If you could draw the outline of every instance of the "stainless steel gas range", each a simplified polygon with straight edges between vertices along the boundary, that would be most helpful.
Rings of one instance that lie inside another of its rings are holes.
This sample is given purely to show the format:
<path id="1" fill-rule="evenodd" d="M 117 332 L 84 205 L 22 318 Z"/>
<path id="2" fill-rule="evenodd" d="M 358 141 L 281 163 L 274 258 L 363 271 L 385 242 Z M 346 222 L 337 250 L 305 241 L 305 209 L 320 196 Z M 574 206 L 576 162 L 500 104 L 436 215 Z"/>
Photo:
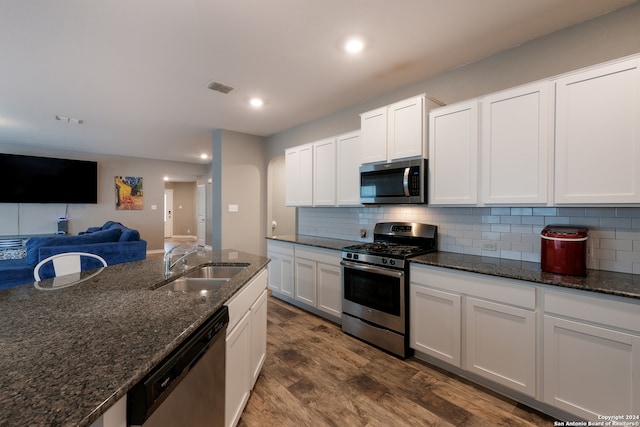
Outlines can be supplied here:
<path id="1" fill-rule="evenodd" d="M 374 242 L 346 247 L 342 249 L 342 262 L 343 304 L 342 327 L 343 331 L 400 357 L 404 358 L 411 355 L 409 344 L 409 300 L 409 259 L 414 256 L 437 251 L 437 227 L 432 225 L 408 222 L 387 222 L 374 225 Z"/>

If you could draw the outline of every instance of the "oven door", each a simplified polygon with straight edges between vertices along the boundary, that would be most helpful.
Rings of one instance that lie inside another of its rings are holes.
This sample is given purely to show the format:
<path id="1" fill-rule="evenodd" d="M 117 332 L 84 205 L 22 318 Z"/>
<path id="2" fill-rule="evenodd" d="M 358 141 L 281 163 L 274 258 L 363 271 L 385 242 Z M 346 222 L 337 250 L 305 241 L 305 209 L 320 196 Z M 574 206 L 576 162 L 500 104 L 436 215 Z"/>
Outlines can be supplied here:
<path id="1" fill-rule="evenodd" d="M 403 270 L 399 270 L 351 262 L 342 260 L 343 289 L 343 312 L 376 325 L 404 334 L 406 329 L 405 314 L 405 274 Z"/>

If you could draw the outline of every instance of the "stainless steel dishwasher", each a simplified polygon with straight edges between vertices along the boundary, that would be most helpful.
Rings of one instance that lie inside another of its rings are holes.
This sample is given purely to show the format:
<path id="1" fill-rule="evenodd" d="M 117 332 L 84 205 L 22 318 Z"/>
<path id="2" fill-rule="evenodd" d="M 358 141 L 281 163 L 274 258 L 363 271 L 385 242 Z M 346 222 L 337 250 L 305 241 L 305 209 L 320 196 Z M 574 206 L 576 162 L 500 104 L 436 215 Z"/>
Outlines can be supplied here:
<path id="1" fill-rule="evenodd" d="M 212 427 L 224 425 L 225 399 L 225 335 L 229 319 L 228 308 L 225 306 L 188 338 L 180 347 L 175 350 L 157 367 L 131 389 L 127 396 L 127 415 L 128 425 L 149 427 L 164 426 L 179 426 L 190 427 L 205 426 Z"/>

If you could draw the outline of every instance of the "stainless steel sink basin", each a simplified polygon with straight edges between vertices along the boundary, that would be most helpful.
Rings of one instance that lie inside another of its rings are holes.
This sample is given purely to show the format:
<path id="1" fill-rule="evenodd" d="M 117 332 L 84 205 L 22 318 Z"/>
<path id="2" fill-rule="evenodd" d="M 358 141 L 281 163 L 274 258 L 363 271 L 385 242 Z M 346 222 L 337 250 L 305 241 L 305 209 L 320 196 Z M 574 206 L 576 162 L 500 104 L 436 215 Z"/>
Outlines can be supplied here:
<path id="1" fill-rule="evenodd" d="M 185 275 L 184 277 L 190 278 L 207 279 L 214 279 L 221 278 L 228 279 L 234 276 L 244 270 L 247 266 L 205 266 Z"/>
<path id="2" fill-rule="evenodd" d="M 207 265 L 188 273 L 155 289 L 161 291 L 170 291 L 188 293 L 196 293 L 202 296 L 206 296 L 209 292 L 214 290 L 225 284 L 228 280 L 245 269 L 247 265 Z"/>
<path id="3" fill-rule="evenodd" d="M 169 291 L 189 293 L 197 293 L 202 294 L 204 292 L 212 291 L 224 284 L 230 279 L 226 278 L 194 278 L 185 276 L 172 281 L 156 289 L 160 291 Z"/>

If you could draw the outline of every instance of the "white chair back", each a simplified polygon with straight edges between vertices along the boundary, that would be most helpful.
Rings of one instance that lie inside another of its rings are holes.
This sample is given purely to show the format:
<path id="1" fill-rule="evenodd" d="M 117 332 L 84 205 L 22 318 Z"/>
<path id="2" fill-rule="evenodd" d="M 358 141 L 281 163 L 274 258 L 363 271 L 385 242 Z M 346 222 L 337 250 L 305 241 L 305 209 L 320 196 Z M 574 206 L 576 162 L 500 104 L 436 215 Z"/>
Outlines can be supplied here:
<path id="1" fill-rule="evenodd" d="M 34 269 L 35 287 L 42 290 L 49 290 L 58 289 L 69 286 L 74 285 L 87 280 L 99 274 L 107 264 L 103 258 L 95 254 L 80 252 L 70 252 L 51 256 L 39 262 Z M 55 277 L 50 286 L 41 286 L 40 282 L 41 280 L 40 270 L 47 262 L 52 262 Z M 82 274 L 81 261 L 82 257 L 90 257 L 98 260 L 103 266 L 91 274 Z"/>

